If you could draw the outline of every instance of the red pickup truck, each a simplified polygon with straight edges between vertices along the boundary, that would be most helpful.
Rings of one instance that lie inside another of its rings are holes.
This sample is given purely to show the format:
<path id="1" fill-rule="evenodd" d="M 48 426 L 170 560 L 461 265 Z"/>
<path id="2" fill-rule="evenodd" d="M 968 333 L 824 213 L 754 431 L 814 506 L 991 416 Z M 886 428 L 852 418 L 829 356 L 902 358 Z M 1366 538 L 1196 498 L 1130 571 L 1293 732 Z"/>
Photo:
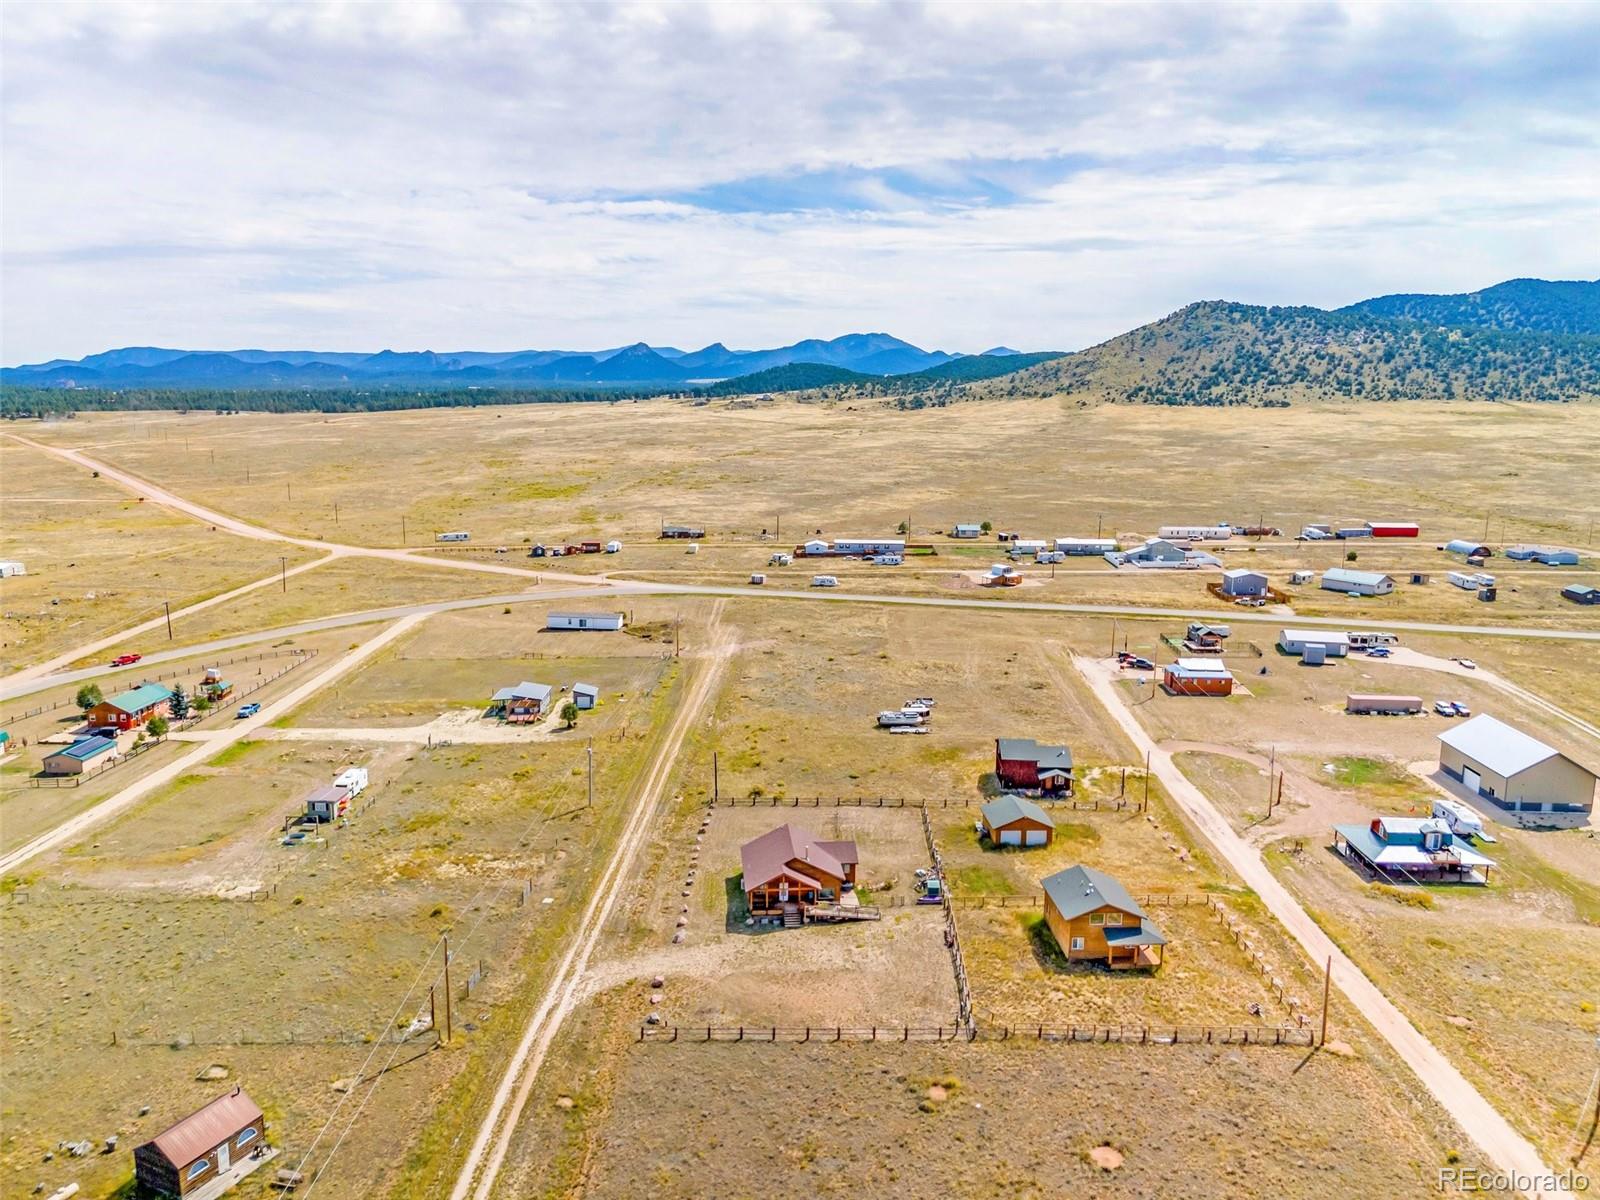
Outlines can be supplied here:
<path id="1" fill-rule="evenodd" d="M 110 666 L 115 667 L 130 665 L 134 664 L 142 660 L 142 655 L 137 653 L 122 654 L 110 662 Z"/>

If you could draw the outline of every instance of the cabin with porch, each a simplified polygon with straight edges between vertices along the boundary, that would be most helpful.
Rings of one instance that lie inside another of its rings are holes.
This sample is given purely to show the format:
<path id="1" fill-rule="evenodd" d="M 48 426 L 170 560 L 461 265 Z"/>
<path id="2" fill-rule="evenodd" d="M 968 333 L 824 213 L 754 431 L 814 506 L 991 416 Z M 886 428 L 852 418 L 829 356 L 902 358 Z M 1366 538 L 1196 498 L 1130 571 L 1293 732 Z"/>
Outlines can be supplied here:
<path id="1" fill-rule="evenodd" d="M 854 887 L 859 856 L 854 840 L 821 840 L 802 828 L 785 823 L 741 847 L 742 885 L 750 915 L 756 918 L 782 916 L 786 925 L 799 925 L 813 906 L 838 904 L 848 888 Z"/>
<path id="2" fill-rule="evenodd" d="M 1043 879 L 1045 919 L 1063 954 L 1070 962 L 1083 961 L 1102 962 L 1111 969 L 1158 969 L 1162 963 L 1167 939 L 1118 880 L 1094 868 L 1077 865 Z"/>
<path id="3" fill-rule="evenodd" d="M 537 722 L 548 709 L 553 689 L 548 685 L 524 681 L 519 684 L 499 689 L 493 696 L 487 715 L 513 724 Z"/>

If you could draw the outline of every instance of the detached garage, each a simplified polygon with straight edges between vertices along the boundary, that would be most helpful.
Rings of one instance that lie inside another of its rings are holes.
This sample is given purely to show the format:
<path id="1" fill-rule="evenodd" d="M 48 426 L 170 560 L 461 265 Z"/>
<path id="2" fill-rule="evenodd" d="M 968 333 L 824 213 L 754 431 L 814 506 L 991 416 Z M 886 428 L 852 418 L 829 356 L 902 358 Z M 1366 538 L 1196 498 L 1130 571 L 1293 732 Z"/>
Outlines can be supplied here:
<path id="1" fill-rule="evenodd" d="M 1041 847 L 1050 845 L 1053 839 L 1054 820 L 1038 805 L 1022 797 L 1004 796 L 983 806 L 981 811 L 983 834 L 998 846 Z"/>

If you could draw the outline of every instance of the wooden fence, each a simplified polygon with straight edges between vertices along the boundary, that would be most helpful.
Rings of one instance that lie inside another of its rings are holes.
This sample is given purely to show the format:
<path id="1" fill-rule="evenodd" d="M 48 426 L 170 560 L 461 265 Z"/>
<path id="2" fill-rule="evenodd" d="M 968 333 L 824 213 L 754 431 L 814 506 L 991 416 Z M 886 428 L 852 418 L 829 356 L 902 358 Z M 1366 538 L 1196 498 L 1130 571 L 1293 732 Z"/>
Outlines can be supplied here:
<path id="1" fill-rule="evenodd" d="M 896 797 L 764 797 L 720 797 L 707 802 L 709 807 L 784 808 L 889 808 L 940 809 L 980 807 L 989 801 L 984 798 L 911 799 Z M 1069 811 L 1141 811 L 1140 801 L 1124 798 L 1103 800 L 1095 799 L 1055 798 L 1040 796 L 1032 799 L 1046 810 Z"/>
<path id="2" fill-rule="evenodd" d="M 638 1042 L 705 1044 L 709 1043 L 788 1044 L 951 1042 L 1114 1043 L 1133 1045 L 1229 1045 L 1313 1047 L 1316 1039 L 1312 1030 L 1298 1027 L 1270 1026 L 1080 1025 L 1008 1025 L 964 1024 L 948 1026 L 680 1026 L 644 1024 L 639 1027 Z"/>
<path id="3" fill-rule="evenodd" d="M 1042 908 L 1044 893 L 1006 893 L 996 894 L 951 895 L 951 903 L 960 907 Z M 1214 897 L 1204 893 L 1155 893 L 1132 896 L 1135 901 L 1145 907 L 1185 907 L 1192 906 L 1215 907 Z"/>
<path id="4" fill-rule="evenodd" d="M 963 1026 L 971 1026 L 973 1022 L 972 994 L 959 940 L 959 932 L 940 854 L 934 836 L 928 811 L 925 807 L 920 811 L 926 843 L 934 869 L 940 881 L 941 905 L 946 921 L 945 941 L 950 950 L 957 991 L 958 1005 L 958 1023 Z"/>
<path id="5" fill-rule="evenodd" d="M 297 649 L 282 651 L 274 651 L 210 661 L 209 665 L 218 667 L 285 656 L 315 657 L 319 652 L 314 649 Z M 42 705 L 24 712 L 0 718 L 0 727 L 10 726 L 21 720 L 66 707 L 77 707 L 73 699 L 63 699 L 47 705 Z M 196 668 L 187 668 L 144 677 L 146 681 L 157 682 L 194 674 Z"/>

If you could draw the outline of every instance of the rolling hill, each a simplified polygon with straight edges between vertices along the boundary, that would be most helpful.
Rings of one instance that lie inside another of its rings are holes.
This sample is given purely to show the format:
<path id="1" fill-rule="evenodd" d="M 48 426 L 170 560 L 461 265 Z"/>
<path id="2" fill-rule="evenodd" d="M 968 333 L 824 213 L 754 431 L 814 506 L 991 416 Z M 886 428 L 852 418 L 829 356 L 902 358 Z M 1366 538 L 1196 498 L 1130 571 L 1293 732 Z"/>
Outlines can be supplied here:
<path id="1" fill-rule="evenodd" d="M 1272 308 L 1214 301 L 1192 304 L 1167 317 L 1080 352 L 1043 363 L 978 388 L 973 394 L 1006 395 L 1073 394 L 1092 399 L 1177 405 L 1279 404 L 1306 399 L 1449 399 L 1561 401 L 1600 397 L 1600 337 L 1466 326 L 1451 327 L 1348 310 L 1333 312 L 1312 308 Z"/>

